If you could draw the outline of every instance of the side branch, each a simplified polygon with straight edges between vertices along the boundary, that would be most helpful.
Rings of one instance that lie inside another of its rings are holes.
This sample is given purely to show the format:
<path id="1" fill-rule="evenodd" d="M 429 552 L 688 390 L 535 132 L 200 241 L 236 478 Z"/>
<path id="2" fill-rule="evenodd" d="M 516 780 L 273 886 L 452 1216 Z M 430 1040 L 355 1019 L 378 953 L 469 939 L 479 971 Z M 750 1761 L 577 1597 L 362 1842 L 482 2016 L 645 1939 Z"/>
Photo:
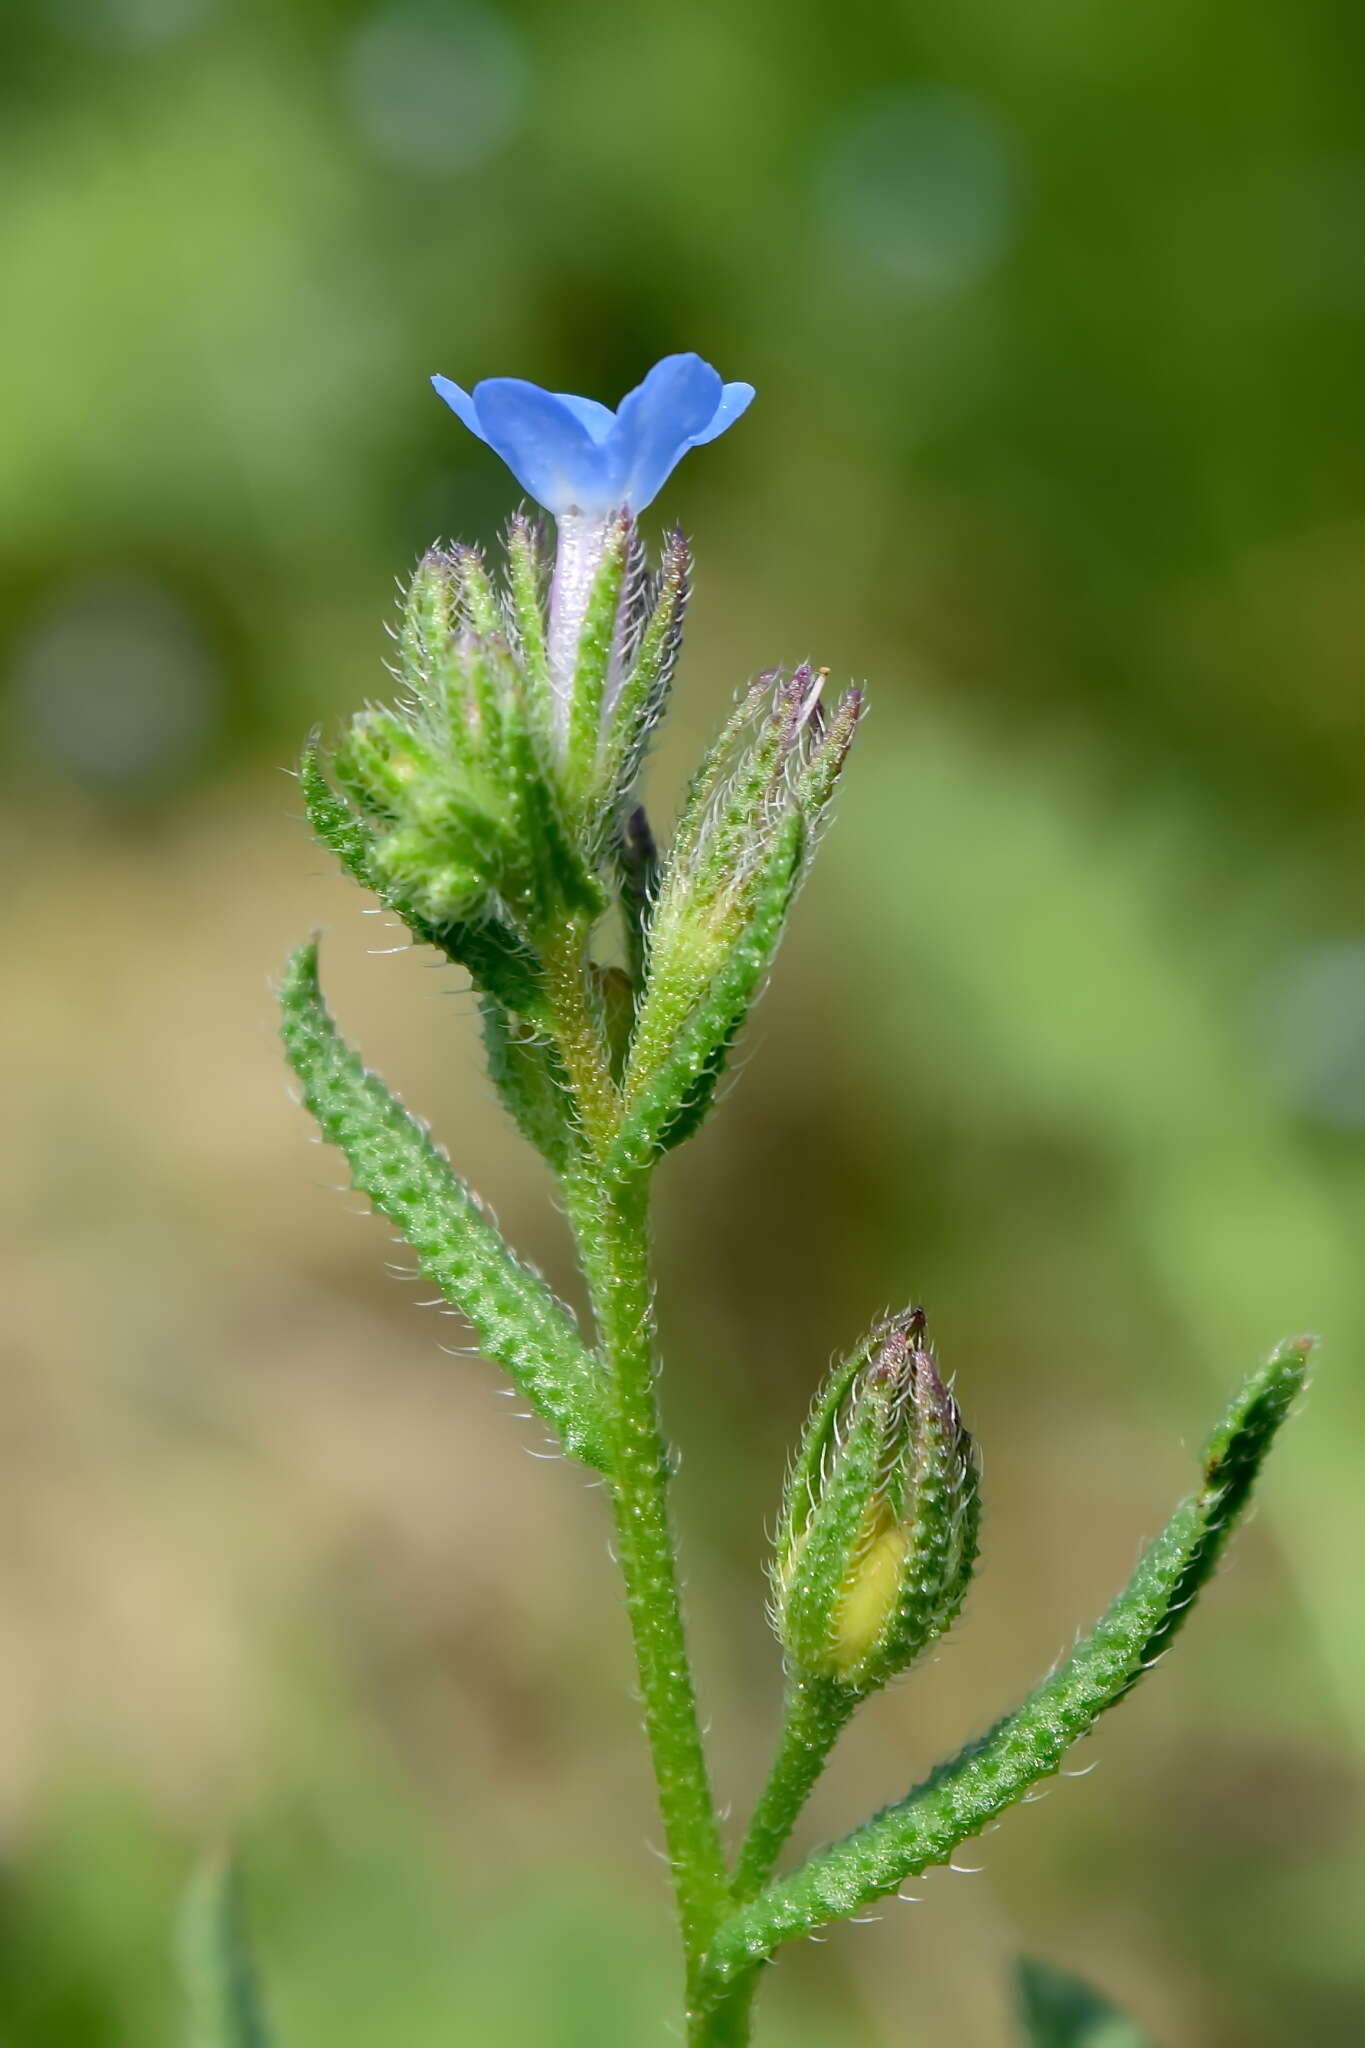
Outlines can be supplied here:
<path id="1" fill-rule="evenodd" d="M 1207 1447 L 1204 1488 L 1181 1506 L 1143 1557 L 1128 1586 L 1070 1658 L 1011 1715 L 932 1774 L 926 1783 L 762 1892 L 724 1922 L 706 1962 L 706 1985 L 717 2006 L 785 1941 L 856 1911 L 930 1866 L 945 1863 L 957 1847 L 1059 1766 L 1064 1755 L 1106 1709 L 1118 1703 L 1166 1648 L 1216 1563 L 1267 1451 L 1305 1377 L 1311 1340 L 1284 1343 L 1245 1386 Z"/>

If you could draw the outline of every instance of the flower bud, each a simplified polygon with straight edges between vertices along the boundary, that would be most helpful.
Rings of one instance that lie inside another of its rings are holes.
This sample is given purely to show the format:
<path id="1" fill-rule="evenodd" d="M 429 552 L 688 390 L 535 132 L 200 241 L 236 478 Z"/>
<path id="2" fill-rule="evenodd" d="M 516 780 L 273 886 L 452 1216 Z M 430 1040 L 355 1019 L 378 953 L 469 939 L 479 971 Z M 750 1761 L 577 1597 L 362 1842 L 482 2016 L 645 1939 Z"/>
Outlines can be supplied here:
<path id="1" fill-rule="evenodd" d="M 773 1572 L 773 1621 L 797 1677 L 833 1681 L 857 1698 L 874 1691 L 908 1666 L 956 1618 L 975 1560 L 979 1511 L 978 1478 L 971 1441 L 925 1337 L 924 1311 L 914 1309 L 874 1330 L 853 1358 L 837 1368 L 816 1406 L 788 1483 Z"/>
<path id="2" fill-rule="evenodd" d="M 862 712 L 862 694 L 851 688 L 827 717 L 821 702 L 827 673 L 801 666 L 788 677 L 764 675 L 747 692 L 708 754 L 689 789 L 662 874 L 649 926 L 649 969 L 625 1085 L 628 1102 L 646 1096 L 675 1069 L 695 1082 L 722 1061 L 767 970 L 820 831 Z"/>
<path id="3" fill-rule="evenodd" d="M 600 910 L 601 894 L 564 828 L 547 735 L 540 729 L 537 688 L 522 641 L 476 549 L 429 550 L 411 580 L 397 637 L 398 675 L 409 695 L 397 709 L 367 709 L 352 720 L 333 759 L 337 780 L 369 830 L 367 865 L 387 902 L 425 932 L 495 917 L 529 940 L 569 909 Z"/>

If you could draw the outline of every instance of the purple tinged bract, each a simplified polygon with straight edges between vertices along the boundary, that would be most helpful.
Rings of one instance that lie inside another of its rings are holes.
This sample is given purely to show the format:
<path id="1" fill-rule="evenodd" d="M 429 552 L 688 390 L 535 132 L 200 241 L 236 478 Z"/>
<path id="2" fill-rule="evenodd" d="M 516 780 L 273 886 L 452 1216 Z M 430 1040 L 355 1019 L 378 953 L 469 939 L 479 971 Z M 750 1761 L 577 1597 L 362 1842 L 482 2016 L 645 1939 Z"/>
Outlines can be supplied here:
<path id="1" fill-rule="evenodd" d="M 493 378 L 478 383 L 471 393 L 440 374 L 431 379 L 436 390 L 467 427 L 499 455 L 529 495 L 556 517 L 576 512 L 598 518 L 624 507 L 636 515 L 652 501 L 687 450 L 719 437 L 744 411 L 754 396 L 754 387 L 744 382 L 723 383 L 717 371 L 692 352 L 662 358 L 615 411 L 590 399 L 551 392 L 519 378 Z"/>

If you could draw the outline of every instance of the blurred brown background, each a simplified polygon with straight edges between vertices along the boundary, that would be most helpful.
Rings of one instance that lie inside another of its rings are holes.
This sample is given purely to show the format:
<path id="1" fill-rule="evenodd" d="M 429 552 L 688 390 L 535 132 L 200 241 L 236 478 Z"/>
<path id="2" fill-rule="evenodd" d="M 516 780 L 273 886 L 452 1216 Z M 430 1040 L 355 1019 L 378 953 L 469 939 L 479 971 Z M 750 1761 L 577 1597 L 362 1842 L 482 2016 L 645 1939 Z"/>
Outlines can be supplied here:
<path id="1" fill-rule="evenodd" d="M 1007 2043 L 1006 1964 L 1022 1948 L 1089 1974 L 1173 2048 L 1342 2048 L 1365 2037 L 1362 1230 L 1365 1226 L 1365 831 L 1362 15 L 1345 1 L 1163 0 L 1137 9 L 977 0 L 624 9 L 601 0 L 11 0 L 0 19 L 1 661 L 5 676 L 5 1364 L 0 1380 L 0 2037 L 19 2048 L 100 2048 L 177 2039 L 169 1928 L 182 1878 L 205 1841 L 242 1840 L 259 1936 L 289 2046 L 663 2043 L 674 1994 L 665 1884 L 599 1499 L 542 1445 L 413 1287 L 286 1095 L 268 985 L 289 946 L 316 924 L 342 1026 L 436 1128 L 514 1239 L 573 1291 L 548 1179 L 495 1113 L 459 975 L 407 952 L 308 844 L 286 774 L 303 731 L 378 692 L 394 579 L 436 533 L 492 537 L 516 486 L 431 396 L 425 377 L 512 373 L 614 401 L 660 353 L 690 347 L 760 388 L 751 416 L 684 467 L 654 511 L 693 530 L 701 569 L 678 705 L 652 785 L 660 813 L 735 685 L 760 666 L 809 654 L 869 683 L 874 706 L 836 823 L 721 1117 L 662 1176 L 659 1273 L 693 1629 L 724 1792 L 741 1806 L 762 1771 L 778 1693 L 761 1566 L 786 1454 L 826 1360 L 886 1305 L 922 1297 L 986 1458 L 986 1553 L 966 1618 L 937 1664 L 868 1709 L 817 1800 L 806 1835 L 847 1826 L 1008 1705 L 1092 1616 L 1189 1479 L 1192 1450 L 1246 1365 L 1299 1326 L 1326 1333 L 1314 1398 L 1273 1462 L 1260 1513 L 1177 1653 L 1082 1754 L 1100 1769 L 1017 1815 L 913 1904 L 785 1958 L 768 1991 L 773 2048 Z"/>

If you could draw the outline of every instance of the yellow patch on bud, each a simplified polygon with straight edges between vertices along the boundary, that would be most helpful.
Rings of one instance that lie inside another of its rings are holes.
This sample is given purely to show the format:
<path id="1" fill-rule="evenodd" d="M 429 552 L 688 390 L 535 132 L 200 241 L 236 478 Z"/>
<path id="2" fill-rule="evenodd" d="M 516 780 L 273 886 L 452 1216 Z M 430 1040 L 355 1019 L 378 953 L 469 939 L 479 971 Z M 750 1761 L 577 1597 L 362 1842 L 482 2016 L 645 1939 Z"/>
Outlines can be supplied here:
<path id="1" fill-rule="evenodd" d="M 896 1603 L 911 1533 L 905 1525 L 890 1524 L 877 1533 L 843 1591 L 835 1617 L 831 1653 L 835 1677 L 848 1680 L 879 1640 Z"/>

